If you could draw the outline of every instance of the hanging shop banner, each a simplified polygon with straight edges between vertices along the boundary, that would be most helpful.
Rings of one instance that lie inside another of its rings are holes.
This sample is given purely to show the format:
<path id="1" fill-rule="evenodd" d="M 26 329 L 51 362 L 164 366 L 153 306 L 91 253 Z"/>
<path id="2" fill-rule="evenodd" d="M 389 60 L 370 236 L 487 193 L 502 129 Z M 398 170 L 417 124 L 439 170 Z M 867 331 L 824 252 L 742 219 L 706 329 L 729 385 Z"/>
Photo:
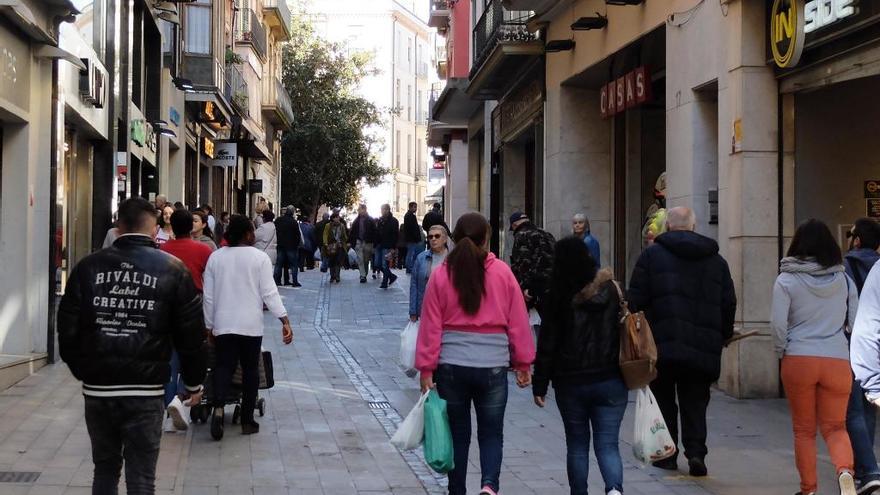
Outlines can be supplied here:
<path id="1" fill-rule="evenodd" d="M 770 27 L 768 31 L 770 38 L 770 47 L 774 61 L 778 67 L 785 68 L 797 66 L 803 52 L 805 37 L 804 4 L 804 0 L 774 0 L 770 14 Z"/>
<path id="2" fill-rule="evenodd" d="M 644 104 L 650 101 L 652 97 L 651 88 L 651 75 L 647 67 L 642 66 L 603 86 L 600 91 L 600 113 L 603 118 L 608 118 L 614 115 Z"/>
<path id="3" fill-rule="evenodd" d="M 233 142 L 214 142 L 214 148 L 213 159 L 211 163 L 213 166 L 226 167 L 235 167 L 237 163 L 237 143 Z"/>

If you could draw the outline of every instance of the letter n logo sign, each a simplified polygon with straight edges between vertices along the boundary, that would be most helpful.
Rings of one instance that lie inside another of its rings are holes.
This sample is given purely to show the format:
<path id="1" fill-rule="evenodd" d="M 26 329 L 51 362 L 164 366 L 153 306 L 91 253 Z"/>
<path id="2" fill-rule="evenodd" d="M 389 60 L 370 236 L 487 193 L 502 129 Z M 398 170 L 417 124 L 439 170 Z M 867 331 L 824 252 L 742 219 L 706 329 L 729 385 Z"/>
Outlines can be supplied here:
<path id="1" fill-rule="evenodd" d="M 774 0 L 772 6 L 769 17 L 770 48 L 775 62 L 780 68 L 787 68 L 794 67 L 799 61 L 804 47 L 804 0 Z"/>

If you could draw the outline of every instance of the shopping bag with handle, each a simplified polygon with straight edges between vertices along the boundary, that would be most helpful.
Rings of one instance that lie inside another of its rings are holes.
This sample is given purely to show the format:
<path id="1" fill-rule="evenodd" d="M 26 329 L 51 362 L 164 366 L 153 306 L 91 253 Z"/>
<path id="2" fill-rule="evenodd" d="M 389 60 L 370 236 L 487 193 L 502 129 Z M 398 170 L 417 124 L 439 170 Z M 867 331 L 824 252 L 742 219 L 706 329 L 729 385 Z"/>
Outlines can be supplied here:
<path id="1" fill-rule="evenodd" d="M 646 386 L 637 391 L 636 409 L 633 444 L 633 451 L 636 458 L 645 463 L 654 462 L 671 457 L 676 454 L 676 446 L 672 439 L 655 398 L 650 389 Z"/>
<path id="2" fill-rule="evenodd" d="M 643 312 L 631 313 L 623 291 L 620 285 L 615 281 L 614 285 L 618 293 L 620 308 L 620 345 L 619 364 L 624 381 L 630 390 L 635 390 L 643 388 L 656 378 L 657 374 L 656 364 L 658 355 L 656 346 L 650 326 Z"/>
<path id="3" fill-rule="evenodd" d="M 410 321 L 403 330 L 400 335 L 400 341 L 399 362 L 402 369 L 409 375 L 414 376 L 416 348 L 419 328 L 419 323 Z"/>
<path id="4" fill-rule="evenodd" d="M 424 435 L 424 408 L 428 393 L 424 393 L 400 425 L 390 441 L 392 445 L 402 450 L 412 450 L 418 447 L 422 442 Z"/>
<path id="5" fill-rule="evenodd" d="M 425 431 L 424 454 L 427 464 L 435 471 L 441 474 L 449 473 L 454 467 L 454 456 L 451 431 L 448 418 L 446 401 L 441 398 L 433 388 L 428 394 L 428 398 L 425 402 Z"/>

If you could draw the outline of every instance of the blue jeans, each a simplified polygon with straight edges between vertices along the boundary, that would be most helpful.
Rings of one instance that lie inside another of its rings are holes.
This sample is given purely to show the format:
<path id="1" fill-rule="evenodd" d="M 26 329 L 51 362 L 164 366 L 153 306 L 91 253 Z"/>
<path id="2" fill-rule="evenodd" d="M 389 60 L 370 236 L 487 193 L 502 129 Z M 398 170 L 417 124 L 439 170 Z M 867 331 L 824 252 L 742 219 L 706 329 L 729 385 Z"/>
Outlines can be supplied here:
<path id="1" fill-rule="evenodd" d="M 476 411 L 481 472 L 481 486 L 489 486 L 497 492 L 500 486 L 500 476 L 503 448 L 503 425 L 508 393 L 506 367 L 486 368 L 479 368 L 441 364 L 435 372 L 434 377 L 439 395 L 446 401 L 453 442 L 455 468 L 448 474 L 450 495 L 466 495 L 466 480 L 468 465 L 468 456 L 471 437 L 471 402 Z"/>
<path id="2" fill-rule="evenodd" d="M 875 479 L 880 479 L 880 472 L 873 448 L 874 444 L 876 421 L 876 414 L 875 407 L 866 400 L 863 390 L 857 382 L 853 381 L 852 389 L 848 405 L 846 419 L 846 425 L 853 449 L 855 464 L 855 477 L 863 482 Z"/>
<path id="3" fill-rule="evenodd" d="M 164 391 L 164 401 L 166 408 L 178 393 L 185 389 L 180 376 L 180 361 L 179 356 L 176 350 L 172 350 L 172 358 L 170 363 L 171 367 L 171 375 L 168 383 L 165 384 Z"/>
<path id="4" fill-rule="evenodd" d="M 289 280 L 294 284 L 298 283 L 299 253 L 298 248 L 277 248 L 277 258 L 274 273 L 274 278 L 276 285 L 286 284 Z M 293 275 L 288 275 L 291 271 Z"/>
<path id="5" fill-rule="evenodd" d="M 413 243 L 407 243 L 407 254 L 405 264 L 407 270 L 411 271 L 416 258 L 419 254 L 425 250 L 425 242 L 417 242 Z"/>
<path id="6" fill-rule="evenodd" d="M 165 409 L 161 397 L 131 397 L 105 398 L 85 397 L 85 420 L 91 443 L 94 468 L 93 495 L 116 495 L 122 469 L 124 464 L 127 490 L 129 495 L 153 495 L 155 490 L 155 478 Z"/>
<path id="7" fill-rule="evenodd" d="M 591 430 L 593 435 L 593 447 L 605 485 L 605 492 L 615 489 L 623 491 L 623 468 L 619 448 L 619 431 L 628 402 L 628 391 L 622 379 L 615 378 L 598 383 L 554 385 L 557 404 L 563 420 L 567 447 L 567 469 L 571 495 L 587 495 L 588 489 L 589 453 Z"/>
<path id="8" fill-rule="evenodd" d="M 376 250 L 376 257 L 383 275 L 382 283 L 387 285 L 390 280 L 393 276 L 393 274 L 390 269 L 388 260 L 386 259 L 386 255 L 393 249 L 391 248 L 378 247 Z"/>

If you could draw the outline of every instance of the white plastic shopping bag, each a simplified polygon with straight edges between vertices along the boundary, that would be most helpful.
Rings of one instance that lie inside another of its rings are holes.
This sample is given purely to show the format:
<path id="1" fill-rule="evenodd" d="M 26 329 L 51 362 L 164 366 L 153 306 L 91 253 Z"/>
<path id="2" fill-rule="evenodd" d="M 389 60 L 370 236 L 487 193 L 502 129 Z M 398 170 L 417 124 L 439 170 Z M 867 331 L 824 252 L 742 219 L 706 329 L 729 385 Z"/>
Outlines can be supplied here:
<path id="1" fill-rule="evenodd" d="M 400 335 L 400 341 L 399 362 L 402 369 L 410 376 L 414 376 L 416 347 L 419 328 L 419 323 L 410 321 Z"/>
<path id="2" fill-rule="evenodd" d="M 647 463 L 658 461 L 676 455 L 676 446 L 673 442 L 655 398 L 648 386 L 637 390 L 636 410 L 634 431 L 633 450 L 635 457 L 641 461 Z"/>
<path id="3" fill-rule="evenodd" d="M 424 405 L 429 393 L 425 392 L 421 397 L 401 424 L 393 436 L 390 441 L 392 445 L 402 450 L 412 450 L 418 447 L 422 443 L 424 435 Z"/>

